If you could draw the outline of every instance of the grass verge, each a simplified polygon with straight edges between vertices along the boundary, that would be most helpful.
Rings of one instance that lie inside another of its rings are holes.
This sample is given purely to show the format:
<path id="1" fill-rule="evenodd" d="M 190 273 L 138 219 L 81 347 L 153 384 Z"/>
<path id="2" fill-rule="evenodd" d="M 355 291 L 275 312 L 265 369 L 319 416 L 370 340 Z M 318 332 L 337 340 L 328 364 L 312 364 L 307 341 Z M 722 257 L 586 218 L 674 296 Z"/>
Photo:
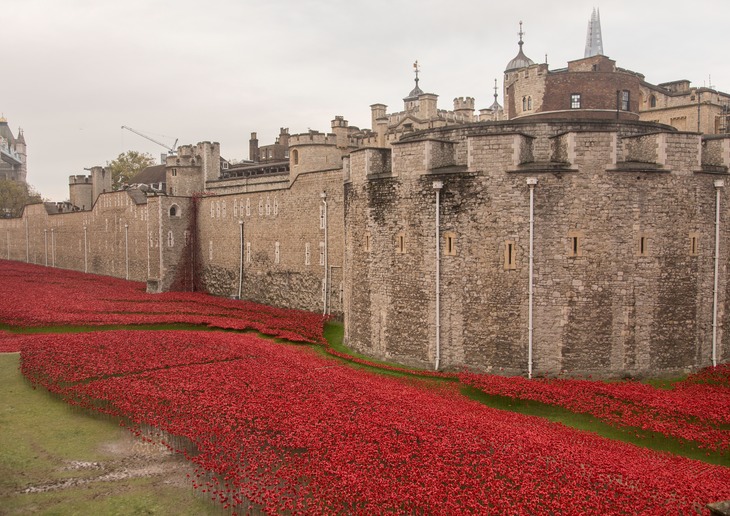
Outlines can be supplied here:
<path id="1" fill-rule="evenodd" d="M 71 409 L 68 405 L 40 390 L 33 389 L 22 377 L 18 368 L 19 354 L 0 354 L 0 492 L 0 513 L 5 515 L 44 514 L 120 514 L 195 515 L 220 514 L 220 510 L 199 496 L 186 481 L 181 458 L 171 457 L 161 460 L 122 453 L 118 450 L 134 443 L 131 435 L 114 421 Z M 98 478 L 107 473 L 144 468 L 146 462 L 169 473 L 102 481 Z M 38 493 L 23 493 L 27 487 L 65 483 L 66 487 Z M 102 464 L 100 468 L 69 468 L 73 462 L 86 464 L 93 463 Z"/>

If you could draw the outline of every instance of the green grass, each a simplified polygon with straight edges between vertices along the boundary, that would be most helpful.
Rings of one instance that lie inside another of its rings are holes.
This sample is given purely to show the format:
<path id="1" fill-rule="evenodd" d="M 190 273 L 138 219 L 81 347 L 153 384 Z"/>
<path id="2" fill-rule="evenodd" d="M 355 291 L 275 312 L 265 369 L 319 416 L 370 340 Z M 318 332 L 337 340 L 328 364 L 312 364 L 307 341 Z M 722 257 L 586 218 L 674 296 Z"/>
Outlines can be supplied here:
<path id="1" fill-rule="evenodd" d="M 19 354 L 0 354 L 0 464 L 0 513 L 10 515 L 33 514 L 149 514 L 172 515 L 219 514 L 220 510 L 197 495 L 190 486 L 178 487 L 160 484 L 160 478 L 152 477 L 109 482 L 92 482 L 79 486 L 43 493 L 21 493 L 24 488 L 74 478 L 87 478 L 99 473 L 93 470 L 64 470 L 69 461 L 103 462 L 115 459 L 104 445 L 129 438 L 116 421 L 92 416 L 72 408 L 43 391 L 33 389 L 22 377 L 18 368 Z"/>

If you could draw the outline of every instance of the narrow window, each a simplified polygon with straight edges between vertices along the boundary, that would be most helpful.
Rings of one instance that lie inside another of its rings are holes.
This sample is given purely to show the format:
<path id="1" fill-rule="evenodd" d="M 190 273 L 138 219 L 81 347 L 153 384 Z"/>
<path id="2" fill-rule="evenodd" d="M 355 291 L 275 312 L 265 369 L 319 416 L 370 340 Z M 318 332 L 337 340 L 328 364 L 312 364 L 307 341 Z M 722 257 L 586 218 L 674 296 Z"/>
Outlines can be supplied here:
<path id="1" fill-rule="evenodd" d="M 277 216 L 278 214 L 279 209 L 278 208 L 278 198 L 276 197 L 275 196 L 273 206 L 273 210 L 274 216 Z"/>
<path id="2" fill-rule="evenodd" d="M 211 241 L 209 241 L 209 260 L 212 261 L 213 259 L 213 242 Z"/>
<path id="3" fill-rule="evenodd" d="M 582 242 L 583 236 L 582 232 L 575 231 L 571 231 L 568 235 L 568 257 L 577 257 L 582 256 Z"/>
<path id="4" fill-rule="evenodd" d="M 238 216 L 238 200 L 236 199 L 234 199 L 233 204 L 233 214 L 234 218 L 237 218 Z"/>
<path id="5" fill-rule="evenodd" d="M 178 215 L 178 206 L 174 204 L 170 207 L 169 214 L 169 216 L 172 217 L 177 217 Z"/>
<path id="6" fill-rule="evenodd" d="M 186 246 L 190 244 L 190 232 L 189 230 L 185 230 L 184 233 L 184 238 L 185 244 Z"/>
<path id="7" fill-rule="evenodd" d="M 525 111 L 527 110 L 527 97 L 523 97 L 522 100 L 522 110 Z"/>
<path id="8" fill-rule="evenodd" d="M 405 235 L 402 231 L 396 235 L 396 253 L 401 254 L 405 254 L 406 252 Z"/>
<path id="9" fill-rule="evenodd" d="M 648 237 L 645 233 L 641 233 L 637 236 L 636 245 L 636 256 L 648 256 L 649 252 L 649 246 Z"/>
<path id="10" fill-rule="evenodd" d="M 220 201 L 216 201 L 215 206 L 216 204 L 216 218 L 220 218 L 221 216 L 221 208 Z"/>
<path id="11" fill-rule="evenodd" d="M 516 269 L 516 256 L 515 241 L 506 241 L 504 251 L 504 270 L 512 270 Z"/>
<path id="12" fill-rule="evenodd" d="M 305 265 L 309 265 L 311 264 L 310 251 L 310 243 L 305 243 Z"/>
<path id="13" fill-rule="evenodd" d="M 246 260 L 249 264 L 251 261 L 251 244 L 252 243 L 248 242 L 246 244 Z"/>
<path id="14" fill-rule="evenodd" d="M 177 172 L 176 168 L 173 168 L 171 173 L 173 177 L 177 176 Z"/>
<path id="15" fill-rule="evenodd" d="M 649 99 L 649 103 L 651 108 L 655 108 L 657 104 L 657 100 L 655 95 L 652 94 Z"/>
<path id="16" fill-rule="evenodd" d="M 261 217 L 263 214 L 263 199 L 259 199 L 258 212 Z"/>
<path id="17" fill-rule="evenodd" d="M 571 94 L 571 106 L 570 104 L 571 109 L 580 109 L 581 107 L 581 94 L 577 93 L 573 93 L 575 94 Z"/>
<path id="18" fill-rule="evenodd" d="M 320 253 L 320 265 L 324 266 L 325 262 L 325 246 L 324 242 L 320 241 L 319 245 Z"/>
<path id="19" fill-rule="evenodd" d="M 695 256 L 699 255 L 699 233 L 693 232 L 694 233 L 690 233 L 690 254 L 691 256 Z"/>
<path id="20" fill-rule="evenodd" d="M 222 217 L 225 218 L 226 218 L 227 209 L 226 208 L 226 201 L 222 201 Z"/>
<path id="21" fill-rule="evenodd" d="M 167 239 L 167 243 L 168 247 L 174 247 L 174 238 L 173 233 L 172 231 L 168 231 Z"/>
<path id="22" fill-rule="evenodd" d="M 627 90 L 622 90 L 621 95 L 621 110 L 626 111 L 628 111 L 630 106 L 630 92 Z"/>
<path id="23" fill-rule="evenodd" d="M 371 233 L 366 231 L 365 235 L 364 250 L 369 253 L 371 250 Z"/>
<path id="24" fill-rule="evenodd" d="M 291 151 L 291 158 L 293 162 L 294 165 L 297 165 L 299 163 L 298 150 L 297 151 L 296 149 Z"/>
<path id="25" fill-rule="evenodd" d="M 277 242 L 275 242 L 275 264 L 279 264 L 280 262 L 280 244 L 277 240 Z"/>
<path id="26" fill-rule="evenodd" d="M 320 229 L 325 229 L 325 209 L 324 205 L 320 204 Z"/>
<path id="27" fill-rule="evenodd" d="M 246 199 L 246 216 L 250 216 L 251 215 L 250 200 L 251 199 Z"/>
<path id="28" fill-rule="evenodd" d="M 267 196 L 266 201 L 266 215 L 269 216 L 270 216 L 271 212 L 271 207 L 270 200 L 269 196 Z"/>
<path id="29" fill-rule="evenodd" d="M 211 202 L 210 207 L 210 214 L 211 218 L 214 218 L 215 216 L 215 203 L 213 202 Z"/>
<path id="30" fill-rule="evenodd" d="M 451 232 L 444 232 L 444 254 L 448 256 L 456 256 L 456 250 L 455 245 L 456 237 L 455 233 Z"/>
<path id="31" fill-rule="evenodd" d="M 532 100 L 531 96 L 528 96 L 527 101 L 527 111 L 532 110 Z"/>

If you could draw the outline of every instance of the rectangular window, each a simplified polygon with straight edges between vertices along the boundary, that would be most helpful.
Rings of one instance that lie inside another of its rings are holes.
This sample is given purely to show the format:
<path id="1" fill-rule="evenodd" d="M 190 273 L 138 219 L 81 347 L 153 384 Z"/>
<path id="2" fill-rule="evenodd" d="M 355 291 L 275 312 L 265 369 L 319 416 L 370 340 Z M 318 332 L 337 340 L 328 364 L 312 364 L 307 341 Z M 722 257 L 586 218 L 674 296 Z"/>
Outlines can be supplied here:
<path id="1" fill-rule="evenodd" d="M 319 243 L 320 255 L 320 265 L 324 266 L 325 264 L 325 245 L 324 241 Z"/>
<path id="2" fill-rule="evenodd" d="M 249 264 L 251 261 L 251 244 L 252 243 L 248 242 L 246 244 L 246 260 Z"/>
<path id="3" fill-rule="evenodd" d="M 445 232 L 444 235 L 444 254 L 448 256 L 455 256 L 456 252 L 455 243 L 456 237 L 455 233 L 451 232 Z"/>
<path id="4" fill-rule="evenodd" d="M 636 256 L 648 256 L 649 252 L 649 246 L 648 237 L 645 233 L 641 233 L 637 236 L 636 245 Z"/>
<path id="5" fill-rule="evenodd" d="M 266 204 L 266 215 L 269 216 L 270 216 L 271 212 L 271 208 L 270 199 L 267 195 Z"/>
<path id="6" fill-rule="evenodd" d="M 512 270 L 516 269 L 516 247 L 514 241 L 506 241 L 504 251 L 504 270 Z"/>
<path id="7" fill-rule="evenodd" d="M 280 244 L 279 242 L 275 242 L 275 264 L 279 264 L 280 262 Z"/>
<path id="8" fill-rule="evenodd" d="M 625 111 L 629 111 L 630 105 L 630 92 L 627 90 L 622 90 L 621 93 L 621 110 Z"/>
<path id="9" fill-rule="evenodd" d="M 371 236 L 370 232 L 366 232 L 365 235 L 364 249 L 367 253 L 371 251 Z"/>
<path id="10" fill-rule="evenodd" d="M 320 204 L 320 229 L 325 229 L 325 209 L 324 205 Z"/>
<path id="11" fill-rule="evenodd" d="M 580 109 L 581 107 L 581 94 L 577 93 L 573 93 L 575 94 L 571 94 L 571 109 Z"/>
<path id="12" fill-rule="evenodd" d="M 582 244 L 583 236 L 582 232 L 575 231 L 571 231 L 568 235 L 568 251 L 567 255 L 570 257 L 577 257 L 582 256 Z"/>
<path id="13" fill-rule="evenodd" d="M 250 203 L 250 199 L 246 199 L 246 216 L 250 216 L 251 214 Z"/>
<path id="14" fill-rule="evenodd" d="M 405 254 L 406 252 L 405 239 L 405 234 L 401 232 L 396 235 L 396 253 L 401 254 Z"/>
<path id="15" fill-rule="evenodd" d="M 699 255 L 699 233 L 694 232 L 690 234 L 690 247 L 689 251 L 691 256 L 695 256 Z"/>
<path id="16" fill-rule="evenodd" d="M 237 218 L 238 216 L 238 203 L 237 199 L 234 199 L 233 204 L 233 210 L 234 218 Z"/>
<path id="17" fill-rule="evenodd" d="M 305 245 L 305 265 L 309 265 L 311 264 L 310 251 L 310 245 L 311 244 L 307 243 Z"/>

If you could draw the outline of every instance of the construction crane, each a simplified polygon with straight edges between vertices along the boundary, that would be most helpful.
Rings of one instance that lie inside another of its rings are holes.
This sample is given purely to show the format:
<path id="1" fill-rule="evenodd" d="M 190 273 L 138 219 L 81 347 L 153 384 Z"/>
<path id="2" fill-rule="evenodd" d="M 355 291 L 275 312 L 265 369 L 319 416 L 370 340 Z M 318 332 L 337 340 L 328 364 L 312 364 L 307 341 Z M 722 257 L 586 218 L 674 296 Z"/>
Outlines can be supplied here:
<path id="1" fill-rule="evenodd" d="M 175 141 L 171 147 L 144 134 L 130 127 L 122 125 L 120 129 L 126 129 L 138 135 L 159 145 L 167 149 L 168 151 L 168 155 L 175 155 L 177 146 L 178 139 L 175 139 Z"/>

